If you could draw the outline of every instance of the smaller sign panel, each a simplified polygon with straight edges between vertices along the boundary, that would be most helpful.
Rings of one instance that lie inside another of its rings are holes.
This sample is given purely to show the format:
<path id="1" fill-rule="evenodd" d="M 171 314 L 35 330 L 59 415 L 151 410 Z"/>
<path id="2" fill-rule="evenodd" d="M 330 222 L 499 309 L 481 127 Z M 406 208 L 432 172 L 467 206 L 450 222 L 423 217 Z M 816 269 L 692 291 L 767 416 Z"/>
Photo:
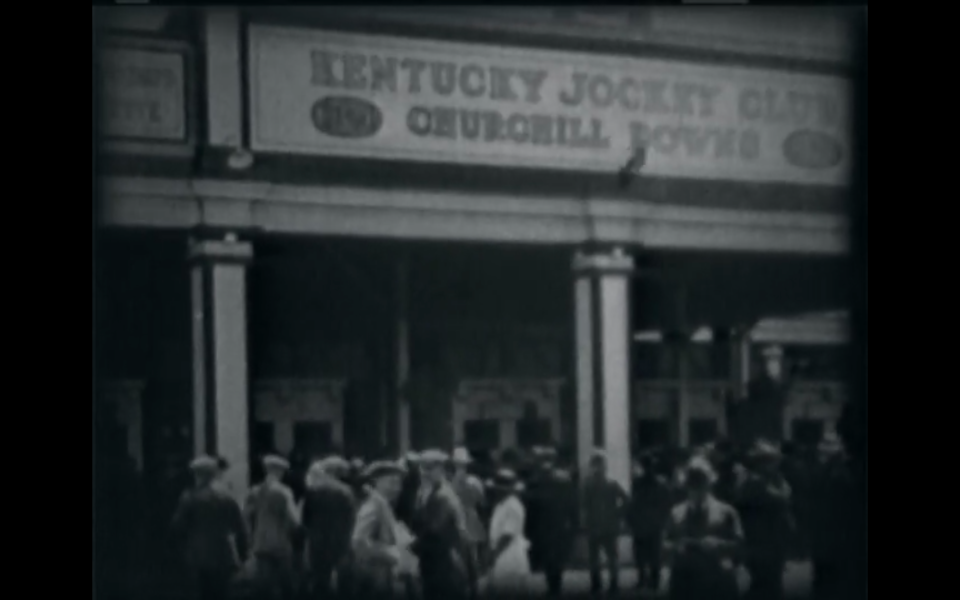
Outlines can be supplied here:
<path id="1" fill-rule="evenodd" d="M 186 142 L 188 138 L 186 104 L 185 55 L 179 51 L 109 47 L 101 51 L 100 72 L 100 130 L 107 140 Z"/>

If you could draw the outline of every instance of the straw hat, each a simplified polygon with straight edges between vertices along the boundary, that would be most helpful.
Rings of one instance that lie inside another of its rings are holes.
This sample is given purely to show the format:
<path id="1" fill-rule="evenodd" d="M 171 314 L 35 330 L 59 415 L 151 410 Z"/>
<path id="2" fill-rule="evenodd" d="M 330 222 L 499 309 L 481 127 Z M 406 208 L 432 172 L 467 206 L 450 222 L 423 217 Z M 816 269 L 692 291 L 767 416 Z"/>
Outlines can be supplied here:
<path id="1" fill-rule="evenodd" d="M 486 481 L 487 487 L 498 491 L 507 492 L 519 492 L 523 490 L 523 485 L 514 471 L 510 469 L 499 469 L 492 478 Z"/>
<path id="2" fill-rule="evenodd" d="M 452 458 L 452 462 L 459 465 L 465 465 L 471 463 L 472 459 L 469 452 L 466 448 L 462 447 L 457 447 L 454 451 Z"/>
<path id="3" fill-rule="evenodd" d="M 818 444 L 818 451 L 827 454 L 837 454 L 843 452 L 843 442 L 837 434 L 836 432 L 829 431 L 824 434 Z"/>
<path id="4" fill-rule="evenodd" d="M 780 460 L 782 456 L 778 448 L 772 444 L 764 440 L 758 440 L 749 453 L 751 457 L 758 460 L 766 460 L 775 461 Z"/>
<path id="5" fill-rule="evenodd" d="M 195 473 L 216 473 L 219 469 L 219 467 L 217 459 L 206 455 L 202 455 L 193 459 L 189 464 L 189 469 Z"/>
<path id="6" fill-rule="evenodd" d="M 694 457 L 687 465 L 685 471 L 685 483 L 690 484 L 688 483 L 704 482 L 711 485 L 717 481 L 717 475 L 709 461 L 702 457 Z"/>
<path id="7" fill-rule="evenodd" d="M 406 472 L 399 464 L 393 461 L 387 461 L 376 461 L 367 466 L 363 474 L 364 478 L 371 481 L 382 477 L 393 475 L 402 475 Z"/>
<path id="8" fill-rule="evenodd" d="M 264 469 L 275 470 L 282 470 L 284 471 L 289 469 L 289 462 L 284 458 L 280 456 L 271 454 L 264 457 L 263 460 Z"/>
<path id="9" fill-rule="evenodd" d="M 420 463 L 428 466 L 433 465 L 444 464 L 448 462 L 450 458 L 446 452 L 438 449 L 429 449 L 421 453 L 420 458 Z"/>

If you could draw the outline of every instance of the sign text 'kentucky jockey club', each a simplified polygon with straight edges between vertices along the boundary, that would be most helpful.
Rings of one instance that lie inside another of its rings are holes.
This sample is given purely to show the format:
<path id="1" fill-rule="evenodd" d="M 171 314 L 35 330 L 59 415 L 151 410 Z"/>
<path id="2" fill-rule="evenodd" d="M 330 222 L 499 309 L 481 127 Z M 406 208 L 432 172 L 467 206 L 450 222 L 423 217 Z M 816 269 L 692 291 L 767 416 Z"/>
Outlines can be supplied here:
<path id="1" fill-rule="evenodd" d="M 638 146 L 649 148 L 648 170 L 661 175 L 843 185 L 849 160 L 846 82 L 837 78 L 634 59 L 304 31 L 257 27 L 251 59 L 257 140 L 268 150 L 592 170 L 610 169 Z"/>

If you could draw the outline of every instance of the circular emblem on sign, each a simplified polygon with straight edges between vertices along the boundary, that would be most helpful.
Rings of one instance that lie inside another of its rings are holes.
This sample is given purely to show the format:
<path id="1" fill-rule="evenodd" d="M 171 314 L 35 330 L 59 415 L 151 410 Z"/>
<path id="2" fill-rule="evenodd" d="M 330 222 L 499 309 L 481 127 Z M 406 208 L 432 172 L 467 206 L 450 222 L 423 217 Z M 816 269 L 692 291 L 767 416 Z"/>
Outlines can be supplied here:
<path id="1" fill-rule="evenodd" d="M 807 169 L 817 170 L 835 167 L 840 163 L 843 157 L 843 150 L 839 142 L 830 135 L 810 130 L 800 130 L 789 135 L 783 145 L 783 152 L 786 159 L 791 165 Z"/>
<path id="2" fill-rule="evenodd" d="M 379 108 L 373 103 L 364 99 L 341 96 L 328 96 L 315 102 L 312 109 L 312 118 L 314 125 L 319 132 L 334 137 L 356 139 L 370 137 L 376 134 L 382 126 L 383 116 Z"/>

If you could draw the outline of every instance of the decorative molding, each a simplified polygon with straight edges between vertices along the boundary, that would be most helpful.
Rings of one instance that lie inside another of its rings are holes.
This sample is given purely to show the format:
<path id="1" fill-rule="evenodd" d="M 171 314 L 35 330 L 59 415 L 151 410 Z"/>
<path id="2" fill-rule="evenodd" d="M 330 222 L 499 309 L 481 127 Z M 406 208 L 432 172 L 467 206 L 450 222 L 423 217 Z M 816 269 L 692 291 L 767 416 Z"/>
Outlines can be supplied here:
<path id="1" fill-rule="evenodd" d="M 637 200 L 592 199 L 593 224 L 585 222 L 581 200 L 551 197 L 532 198 L 507 195 L 282 185 L 256 182 L 119 177 L 103 179 L 102 222 L 111 226 L 170 228 L 210 227 L 252 229 L 278 233 L 329 235 L 376 236 L 410 239 L 446 239 L 543 244 L 595 242 L 614 245 L 642 245 L 649 248 L 740 250 L 838 255 L 848 252 L 847 218 L 837 215 L 814 215 L 799 213 L 765 213 L 660 205 Z"/>

